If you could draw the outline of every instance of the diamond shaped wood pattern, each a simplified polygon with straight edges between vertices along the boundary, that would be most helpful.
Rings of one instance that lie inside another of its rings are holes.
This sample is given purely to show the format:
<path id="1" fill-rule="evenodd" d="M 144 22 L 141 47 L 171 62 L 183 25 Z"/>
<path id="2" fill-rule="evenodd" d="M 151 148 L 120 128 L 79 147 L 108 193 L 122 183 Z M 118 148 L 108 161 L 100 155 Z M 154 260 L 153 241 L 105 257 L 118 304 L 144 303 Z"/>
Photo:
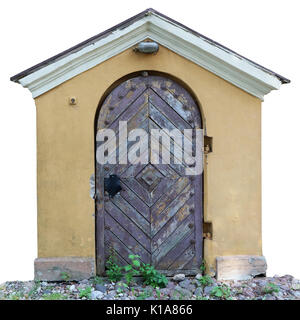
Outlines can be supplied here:
<path id="1" fill-rule="evenodd" d="M 150 164 L 149 164 L 135 177 L 138 182 L 146 188 L 147 188 L 148 191 L 152 191 L 160 182 L 164 177 L 155 167 Z"/>
<path id="2" fill-rule="evenodd" d="M 105 199 L 104 203 L 97 200 L 97 236 L 97 254 L 101 261 L 108 258 L 110 252 L 109 248 L 113 246 L 117 261 L 122 265 L 128 264 L 128 254 L 138 254 L 143 262 L 152 264 L 155 268 L 167 274 L 171 275 L 177 272 L 192 274 L 199 272 L 202 256 L 202 176 L 196 176 L 193 180 L 185 174 L 186 164 L 161 164 L 151 163 L 150 159 L 148 164 L 108 164 L 104 166 L 97 164 L 96 185 L 101 191 L 103 177 L 116 173 L 120 178 L 123 190 L 111 199 Z M 108 95 L 103 104 L 99 114 L 97 129 L 106 128 L 113 129 L 117 134 L 119 121 L 127 121 L 128 129 L 142 128 L 149 133 L 152 128 L 171 130 L 175 128 L 181 130 L 193 128 L 201 128 L 201 119 L 198 107 L 188 92 L 172 80 L 159 76 L 149 76 L 130 79 L 120 84 Z M 125 146 L 117 146 L 116 151 L 120 157 L 126 151 Z M 180 155 L 172 153 L 173 160 Z M 133 85 L 135 90 L 131 91 Z"/>

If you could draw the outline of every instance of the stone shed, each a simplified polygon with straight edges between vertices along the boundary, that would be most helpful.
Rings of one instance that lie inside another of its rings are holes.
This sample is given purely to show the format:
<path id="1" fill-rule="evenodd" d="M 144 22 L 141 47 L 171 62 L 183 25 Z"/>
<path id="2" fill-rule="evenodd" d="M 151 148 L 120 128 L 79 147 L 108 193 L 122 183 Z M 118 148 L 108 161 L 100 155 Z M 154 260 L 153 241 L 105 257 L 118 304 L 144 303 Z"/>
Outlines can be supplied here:
<path id="1" fill-rule="evenodd" d="M 132 18 L 10 78 L 30 90 L 36 104 L 37 120 L 37 149 L 38 255 L 35 261 L 35 278 L 44 280 L 79 279 L 104 274 L 107 258 L 112 255 L 120 265 L 126 264 L 130 253 L 138 254 L 143 262 L 152 264 L 158 270 L 168 275 L 176 273 L 197 274 L 205 264 L 207 273 L 214 274 L 221 279 L 243 279 L 266 272 L 266 261 L 262 254 L 261 213 L 261 106 L 264 96 L 289 80 L 152 9 L 147 9 Z M 170 164 L 161 155 L 168 137 L 170 142 Z M 150 131 L 161 135 L 152 139 L 159 144 L 160 150 L 150 148 Z M 173 136 L 174 132 L 192 132 L 191 136 L 178 139 Z M 183 148 L 182 140 L 191 146 L 190 153 Z M 201 170 L 195 170 L 200 162 Z"/>

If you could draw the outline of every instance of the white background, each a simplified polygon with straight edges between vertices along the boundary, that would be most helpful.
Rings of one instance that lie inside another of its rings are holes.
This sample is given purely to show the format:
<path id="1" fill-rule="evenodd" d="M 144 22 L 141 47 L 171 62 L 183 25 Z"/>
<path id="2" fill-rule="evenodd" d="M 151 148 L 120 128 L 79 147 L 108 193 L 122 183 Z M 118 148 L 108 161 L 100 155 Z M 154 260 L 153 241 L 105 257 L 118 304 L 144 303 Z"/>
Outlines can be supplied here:
<path id="1" fill-rule="evenodd" d="M 33 261 L 37 254 L 36 209 L 36 123 L 34 102 L 29 91 L 16 84 L 9 81 L 9 77 L 66 49 L 150 7 L 157 10 L 268 68 L 292 80 L 291 84 L 283 85 L 279 91 L 274 91 L 265 97 L 263 105 L 262 140 L 263 204 L 263 251 L 268 263 L 268 276 L 290 274 L 300 278 L 299 242 L 300 238 L 300 143 L 300 91 L 299 8 L 296 1 L 256 0 L 247 1 L 233 0 L 219 1 L 215 0 L 205 1 L 146 0 L 130 1 L 55 0 L 47 1 L 30 0 L 22 1 L 11 0 L 1 2 L 0 98 L 0 131 L 1 146 L 0 154 L 0 283 L 9 280 L 28 280 L 33 278 Z"/>

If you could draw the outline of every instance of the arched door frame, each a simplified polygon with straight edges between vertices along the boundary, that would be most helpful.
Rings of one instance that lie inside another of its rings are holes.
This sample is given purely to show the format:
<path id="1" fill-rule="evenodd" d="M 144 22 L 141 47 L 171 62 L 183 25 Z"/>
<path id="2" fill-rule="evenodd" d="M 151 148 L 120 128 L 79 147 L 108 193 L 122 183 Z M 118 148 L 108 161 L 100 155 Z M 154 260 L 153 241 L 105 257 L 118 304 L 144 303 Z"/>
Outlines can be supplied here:
<path id="1" fill-rule="evenodd" d="M 114 82 L 105 92 L 99 102 L 95 117 L 94 125 L 95 139 L 95 152 L 96 150 L 96 137 L 98 120 L 102 105 L 108 95 L 119 85 L 125 81 L 138 76 L 143 72 L 146 72 L 150 75 L 157 75 L 171 80 L 184 88 L 190 95 L 196 105 L 197 106 L 201 121 L 201 127 L 204 131 L 206 133 L 205 119 L 203 113 L 202 107 L 197 98 L 189 87 L 181 80 L 169 74 L 155 71 L 148 70 L 146 71 L 141 71 L 128 74 Z M 96 196 L 95 203 L 96 221 L 95 225 L 96 245 L 96 266 L 97 274 L 103 274 L 105 269 L 104 238 L 104 200 L 103 200 L 97 204 L 97 199 L 104 199 L 103 188 L 97 188 L 97 174 L 103 175 L 103 172 L 95 172 L 95 192 Z M 196 176 L 198 183 L 195 184 L 195 194 L 198 194 L 201 198 L 201 205 L 194 209 L 201 211 L 201 220 L 195 222 L 200 226 L 203 227 L 204 193 L 204 170 L 200 176 Z M 201 260 L 203 257 L 203 244 L 200 249 L 201 255 Z M 201 231 L 197 234 L 202 237 L 203 231 L 201 227 Z M 95 158 L 95 171 L 96 169 L 96 156 Z"/>

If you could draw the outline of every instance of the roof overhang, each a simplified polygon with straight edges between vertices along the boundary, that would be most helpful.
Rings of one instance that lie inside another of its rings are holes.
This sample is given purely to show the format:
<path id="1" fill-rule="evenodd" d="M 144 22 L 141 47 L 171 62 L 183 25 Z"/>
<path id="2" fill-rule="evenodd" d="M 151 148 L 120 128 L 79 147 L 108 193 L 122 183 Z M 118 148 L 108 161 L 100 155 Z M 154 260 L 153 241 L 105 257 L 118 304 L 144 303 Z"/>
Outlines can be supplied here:
<path id="1" fill-rule="evenodd" d="M 19 83 L 30 90 L 34 98 L 35 98 L 55 87 L 79 74 L 132 47 L 141 41 L 149 38 L 155 41 L 200 66 L 208 70 L 254 96 L 262 100 L 264 96 L 272 90 L 279 89 L 282 83 L 289 83 L 289 80 L 261 66 L 225 47 L 205 37 L 152 9 L 148 9 L 136 16 L 68 50 L 12 77 L 11 80 Z"/>

